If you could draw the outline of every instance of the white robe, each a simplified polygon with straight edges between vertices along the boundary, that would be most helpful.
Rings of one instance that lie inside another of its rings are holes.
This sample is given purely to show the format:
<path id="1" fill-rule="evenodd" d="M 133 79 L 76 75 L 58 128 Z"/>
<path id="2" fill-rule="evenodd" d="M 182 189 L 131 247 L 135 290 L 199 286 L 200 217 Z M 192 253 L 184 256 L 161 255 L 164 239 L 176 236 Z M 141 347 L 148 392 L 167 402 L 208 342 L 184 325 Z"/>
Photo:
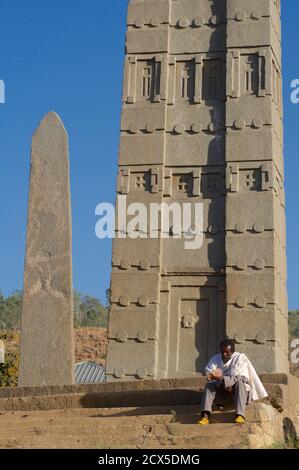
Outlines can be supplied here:
<path id="1" fill-rule="evenodd" d="M 234 352 L 230 359 L 225 363 L 223 362 L 221 353 L 212 357 L 205 368 L 206 374 L 213 372 L 214 370 L 218 368 L 222 370 L 224 376 L 243 376 L 247 378 L 248 384 L 247 383 L 248 389 L 251 393 L 251 398 L 253 401 L 262 399 L 268 396 L 268 395 L 251 362 L 244 353 Z"/>

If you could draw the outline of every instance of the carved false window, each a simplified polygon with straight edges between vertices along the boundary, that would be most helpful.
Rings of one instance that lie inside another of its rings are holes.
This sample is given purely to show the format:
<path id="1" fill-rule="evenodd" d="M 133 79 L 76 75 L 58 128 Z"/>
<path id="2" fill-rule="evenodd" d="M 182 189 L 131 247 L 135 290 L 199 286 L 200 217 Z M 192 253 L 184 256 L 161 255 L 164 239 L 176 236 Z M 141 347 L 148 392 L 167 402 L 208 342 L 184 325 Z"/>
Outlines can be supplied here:
<path id="1" fill-rule="evenodd" d="M 260 191 L 262 188 L 262 176 L 260 167 L 255 169 L 242 170 L 240 173 L 241 185 L 243 189 L 243 191 Z"/>
<path id="2" fill-rule="evenodd" d="M 180 100 L 192 102 L 194 98 L 195 88 L 194 90 L 195 82 L 195 65 L 194 61 L 189 61 L 185 62 L 177 62 L 177 99 Z"/>
<path id="3" fill-rule="evenodd" d="M 193 82 L 193 68 L 191 63 L 187 63 L 183 69 L 182 71 L 181 82 L 181 97 L 184 99 L 189 99 L 193 98 L 192 94 Z"/>
<path id="4" fill-rule="evenodd" d="M 212 176 L 207 176 L 207 189 L 210 191 L 214 191 L 219 189 L 219 176 L 217 175 L 210 175 Z"/>
<path id="5" fill-rule="evenodd" d="M 146 191 L 150 191 L 151 187 L 151 177 L 150 172 L 143 172 L 139 173 L 133 173 L 133 188 L 131 188 L 135 190 Z"/>
<path id="6" fill-rule="evenodd" d="M 151 96 L 152 87 L 153 79 L 152 67 L 148 66 L 143 69 L 142 86 L 142 96 L 145 98 L 150 98 Z"/>
<path id="7" fill-rule="evenodd" d="M 219 173 L 211 173 L 209 174 L 202 174 L 201 183 L 201 191 L 203 195 L 206 194 L 217 193 L 221 191 L 223 182 L 223 179 Z"/>
<path id="8" fill-rule="evenodd" d="M 217 72 L 216 67 L 211 67 L 209 71 L 208 82 L 208 95 L 211 97 L 216 97 L 218 94 L 219 93 L 218 88 L 219 84 L 218 81 L 219 77 L 217 76 Z"/>
<path id="9" fill-rule="evenodd" d="M 150 60 L 146 61 L 138 61 L 138 98 L 143 100 L 152 101 L 155 97 L 155 96 L 160 94 L 160 84 L 161 64 L 156 62 L 155 60 Z"/>
<path id="10" fill-rule="evenodd" d="M 202 93 L 203 99 L 208 100 L 214 100 L 221 99 L 222 95 L 223 84 L 224 78 L 223 73 L 222 60 L 205 60 L 203 66 L 203 88 Z"/>
<path id="11" fill-rule="evenodd" d="M 261 57 L 257 54 L 252 54 L 248 55 L 243 55 L 241 63 L 241 90 L 243 95 L 258 95 L 259 91 L 265 89 L 265 68 L 264 57 Z"/>
<path id="12" fill-rule="evenodd" d="M 245 90 L 248 94 L 255 93 L 257 92 L 258 86 L 258 80 L 257 71 L 255 67 L 254 61 L 248 61 L 245 66 Z"/>
<path id="13" fill-rule="evenodd" d="M 174 187 L 174 191 L 176 194 L 185 195 L 191 196 L 193 192 L 193 175 L 189 173 L 188 174 L 184 174 L 174 175 L 173 178 L 174 178 L 173 183 Z"/>
<path id="14" fill-rule="evenodd" d="M 188 190 L 188 181 L 186 177 L 182 175 L 181 175 L 178 180 L 178 185 L 177 190 L 180 191 L 187 192 Z"/>

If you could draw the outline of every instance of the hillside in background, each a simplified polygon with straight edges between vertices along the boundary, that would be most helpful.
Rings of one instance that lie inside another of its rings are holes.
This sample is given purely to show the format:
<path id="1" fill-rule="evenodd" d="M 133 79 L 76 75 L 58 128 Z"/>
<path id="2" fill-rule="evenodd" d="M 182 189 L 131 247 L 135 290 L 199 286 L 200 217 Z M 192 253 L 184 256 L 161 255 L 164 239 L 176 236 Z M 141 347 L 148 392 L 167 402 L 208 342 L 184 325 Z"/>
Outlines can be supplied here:
<path id="1" fill-rule="evenodd" d="M 74 324 L 75 328 L 96 327 L 107 328 L 108 318 L 108 299 L 105 307 L 99 300 L 91 296 L 82 294 L 74 290 Z M 22 293 L 21 291 L 16 291 L 10 296 L 5 299 L 0 290 L 0 331 L 18 331 L 20 328 Z M 107 298 L 108 294 L 109 290 L 107 290 Z"/>
<path id="2" fill-rule="evenodd" d="M 75 358 L 76 362 L 87 361 L 92 361 L 105 366 L 106 353 L 108 340 L 107 337 L 107 329 L 103 328 L 79 328 L 75 330 Z M 3 332 L 0 331 L 0 339 L 4 340 L 6 347 L 6 353 L 11 353 L 18 356 L 19 350 L 19 343 L 20 335 L 19 331 Z"/>

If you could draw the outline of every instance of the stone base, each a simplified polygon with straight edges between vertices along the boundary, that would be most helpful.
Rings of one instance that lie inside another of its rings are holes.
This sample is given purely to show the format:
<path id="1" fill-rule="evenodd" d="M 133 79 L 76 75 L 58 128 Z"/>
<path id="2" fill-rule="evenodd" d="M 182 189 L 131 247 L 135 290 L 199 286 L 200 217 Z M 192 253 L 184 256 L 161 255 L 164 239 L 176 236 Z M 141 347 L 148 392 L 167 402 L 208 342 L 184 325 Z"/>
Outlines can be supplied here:
<path id="1" fill-rule="evenodd" d="M 262 448 L 284 443 L 285 439 L 296 440 L 298 424 L 296 413 L 299 406 L 299 380 L 292 376 L 283 374 L 269 374 L 260 376 L 269 394 L 269 399 L 251 404 L 246 409 L 246 424 L 241 426 L 233 424 L 234 418 L 234 411 L 232 403 L 225 403 L 220 393 L 216 398 L 214 410 L 211 420 L 211 425 L 204 427 L 197 425 L 200 413 L 201 393 L 206 382 L 205 378 L 167 379 L 156 381 L 126 382 L 90 385 L 78 385 L 47 387 L 7 388 L 0 389 L 0 447 L 43 448 L 75 447 L 82 448 L 196 448 Z M 33 424 L 38 431 L 32 434 Z"/>
<path id="2" fill-rule="evenodd" d="M 97 408 L 139 406 L 189 405 L 200 404 L 201 393 L 206 383 L 206 379 L 200 376 L 195 378 L 165 379 L 154 381 L 149 380 L 134 382 L 126 382 L 85 385 L 71 385 L 44 387 L 4 388 L 0 389 L 0 410 L 17 410 L 48 409 L 82 407 Z M 260 376 L 268 393 L 271 405 L 280 412 L 293 408 L 299 404 L 299 378 L 286 374 L 264 374 Z M 220 394 L 216 400 L 219 404 L 224 403 Z"/>
<path id="3" fill-rule="evenodd" d="M 215 409 L 209 426 L 201 426 L 197 424 L 199 417 L 199 406 L 169 406 L 134 408 L 102 408 L 97 410 L 88 408 L 35 411 L 6 411 L 0 413 L 0 448 L 56 448 L 136 449 L 163 449 L 167 452 L 171 449 L 200 449 L 255 448 L 268 447 L 276 443 L 283 443 L 283 434 L 278 412 L 269 405 L 261 404 L 253 404 L 248 406 L 247 413 L 247 422 L 242 426 L 233 424 L 235 414 L 225 407 L 224 410 Z"/>

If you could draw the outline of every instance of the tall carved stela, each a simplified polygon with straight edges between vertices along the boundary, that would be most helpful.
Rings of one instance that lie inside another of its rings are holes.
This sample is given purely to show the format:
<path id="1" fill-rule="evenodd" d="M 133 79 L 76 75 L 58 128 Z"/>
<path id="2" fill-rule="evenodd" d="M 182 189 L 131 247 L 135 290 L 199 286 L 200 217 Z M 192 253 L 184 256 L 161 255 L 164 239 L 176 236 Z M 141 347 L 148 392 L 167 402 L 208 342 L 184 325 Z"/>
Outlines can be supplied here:
<path id="1" fill-rule="evenodd" d="M 109 381 L 192 376 L 201 373 L 208 358 L 217 352 L 219 341 L 225 337 L 236 339 L 237 350 L 247 354 L 259 372 L 286 372 L 288 368 L 288 351 L 284 198 L 282 144 L 283 140 L 282 121 L 280 1 L 276 0 L 131 0 L 129 4 L 117 194 L 127 196 L 127 203 L 202 202 L 204 209 L 204 243 L 199 250 L 186 250 L 183 238 L 162 238 L 160 226 L 157 238 L 132 239 L 116 238 L 113 245 L 107 374 Z"/>

